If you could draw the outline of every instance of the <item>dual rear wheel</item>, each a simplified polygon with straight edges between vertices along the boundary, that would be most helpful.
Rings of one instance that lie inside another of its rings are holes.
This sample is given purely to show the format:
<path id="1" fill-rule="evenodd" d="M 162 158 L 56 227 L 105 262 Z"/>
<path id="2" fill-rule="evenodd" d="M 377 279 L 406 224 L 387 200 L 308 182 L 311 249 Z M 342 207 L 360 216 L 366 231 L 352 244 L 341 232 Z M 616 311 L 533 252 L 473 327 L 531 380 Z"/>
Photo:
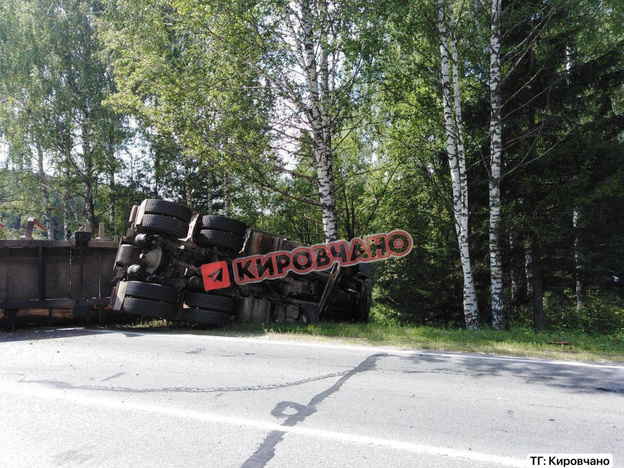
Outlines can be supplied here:
<path id="1" fill-rule="evenodd" d="M 182 321 L 193 322 L 216 326 L 221 326 L 230 322 L 233 305 L 232 299 L 219 295 L 191 292 L 185 292 L 182 301 L 183 305 L 180 314 L 175 314 L 178 310 L 178 291 L 174 288 L 159 284 L 136 281 L 127 281 L 126 286 L 126 292 L 121 310 L 133 314 L 151 318 L 178 319 Z"/>
<path id="2" fill-rule="evenodd" d="M 182 297 L 181 308 L 178 315 L 178 291 L 174 288 L 163 285 L 138 281 L 128 281 L 126 285 L 126 295 L 121 309 L 127 312 L 152 318 L 177 319 L 185 321 L 217 326 L 224 325 L 230 322 L 233 308 L 233 300 L 222 296 L 186 291 Z M 186 238 L 189 233 L 189 226 L 192 216 L 191 209 L 179 204 L 157 199 L 147 199 L 142 202 L 143 215 L 136 228 L 140 232 L 157 234 L 172 238 Z M 217 247 L 237 253 L 242 250 L 247 226 L 243 222 L 223 216 L 207 215 L 202 217 L 195 240 L 200 247 Z"/>
<path id="3" fill-rule="evenodd" d="M 157 199 L 146 199 L 142 205 L 144 214 L 137 228 L 139 232 L 154 233 L 176 238 L 186 238 L 189 230 L 189 223 L 192 217 L 191 208 L 175 203 Z M 196 239 L 197 244 L 202 247 L 217 247 L 229 250 L 237 253 L 241 251 L 244 243 L 244 238 L 247 227 L 245 223 L 228 217 L 213 215 L 206 215 L 202 217 Z"/>
<path id="4" fill-rule="evenodd" d="M 138 232 L 156 233 L 175 238 L 182 238 L 188 236 L 189 225 L 192 215 L 191 209 L 185 206 L 175 203 L 157 199 L 146 199 L 142 204 L 144 214 L 140 222 L 137 226 Z"/>

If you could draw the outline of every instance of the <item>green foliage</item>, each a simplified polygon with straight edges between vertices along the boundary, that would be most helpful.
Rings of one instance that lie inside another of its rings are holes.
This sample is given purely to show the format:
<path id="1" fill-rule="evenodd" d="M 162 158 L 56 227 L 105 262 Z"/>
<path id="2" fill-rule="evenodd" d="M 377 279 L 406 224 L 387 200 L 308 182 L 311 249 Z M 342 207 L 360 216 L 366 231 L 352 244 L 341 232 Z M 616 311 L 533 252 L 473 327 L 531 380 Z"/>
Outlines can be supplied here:
<path id="1" fill-rule="evenodd" d="M 550 327 L 554 329 L 578 331 L 590 334 L 603 334 L 624 337 L 624 299 L 615 292 L 606 292 L 593 289 L 588 292 L 586 302 L 580 309 L 576 307 L 576 299 L 571 291 L 567 291 L 562 295 L 557 295 L 550 292 L 546 294 L 545 301 Z"/>
<path id="2" fill-rule="evenodd" d="M 6 0 L 0 3 L 0 150 L 0 215 L 7 228 L 0 233 L 5 239 L 21 235 L 28 215 L 54 223 L 57 239 L 69 235 L 87 219 L 106 220 L 109 236 L 123 234 L 131 206 L 146 197 L 161 197 L 187 204 L 203 213 L 229 214 L 261 229 L 310 244 L 323 241 L 314 151 L 314 131 L 303 116 L 313 113 L 308 86 L 301 73 L 302 59 L 284 36 L 302 34 L 289 28 L 297 3 L 278 0 Z M 559 329 L 621 335 L 622 301 L 607 294 L 610 272 L 624 269 L 624 87 L 624 5 L 616 0 L 507 2 L 503 18 L 503 219 L 500 231 L 510 323 L 532 326 L 533 314 L 526 264 L 527 252 L 533 252 L 544 290 L 546 325 Z M 462 280 L 452 215 L 450 180 L 443 133 L 435 0 L 416 2 L 331 1 L 331 13 L 320 0 L 312 31 L 332 55 L 331 136 L 338 225 L 342 239 L 405 228 L 415 240 L 410 256 L 376 263 L 374 322 L 402 328 L 414 324 L 450 327 L 462 324 Z M 488 322 L 489 280 L 488 252 L 489 56 L 489 13 L 479 1 L 452 2 L 456 19 L 468 167 L 472 256 L 483 324 Z M 572 293 L 577 278 L 590 289 L 584 306 L 577 309 Z M 573 212 L 581 213 L 574 227 Z"/>

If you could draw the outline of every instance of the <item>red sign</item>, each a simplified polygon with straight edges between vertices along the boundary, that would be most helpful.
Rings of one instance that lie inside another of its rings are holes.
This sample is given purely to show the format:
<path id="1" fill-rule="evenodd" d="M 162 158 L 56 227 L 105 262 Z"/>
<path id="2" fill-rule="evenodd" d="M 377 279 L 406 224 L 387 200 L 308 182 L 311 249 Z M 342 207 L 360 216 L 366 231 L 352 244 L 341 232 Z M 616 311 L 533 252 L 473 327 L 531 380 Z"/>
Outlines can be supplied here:
<path id="1" fill-rule="evenodd" d="M 410 234 L 402 230 L 397 230 L 386 234 L 379 234 L 353 239 L 349 242 L 342 240 L 305 247 L 300 247 L 292 251 L 277 251 L 264 255 L 255 255 L 233 259 L 232 265 L 235 282 L 240 285 L 260 282 L 265 280 L 283 278 L 290 272 L 302 275 L 315 271 L 324 271 L 329 269 L 336 263 L 344 267 L 363 263 L 374 262 L 392 257 L 404 257 L 411 251 L 413 244 Z M 204 285 L 206 291 L 229 287 L 231 283 L 226 263 L 222 261 L 201 266 Z"/>
<path id="2" fill-rule="evenodd" d="M 205 291 L 227 288 L 231 285 L 227 264 L 225 261 L 218 262 L 202 265 L 201 269 L 204 287 Z"/>
<path id="3" fill-rule="evenodd" d="M 233 261 L 234 280 L 239 285 L 259 282 L 269 279 L 276 279 L 285 277 L 289 272 L 304 275 L 314 271 L 322 271 L 330 269 L 336 262 L 344 267 L 364 263 L 373 262 L 393 257 L 404 257 L 411 251 L 413 243 L 411 236 L 406 231 L 398 230 L 387 234 L 379 234 L 368 236 L 364 238 L 355 238 L 348 242 L 343 240 L 306 247 L 300 247 L 292 251 L 278 251 L 267 254 L 238 258 Z"/>

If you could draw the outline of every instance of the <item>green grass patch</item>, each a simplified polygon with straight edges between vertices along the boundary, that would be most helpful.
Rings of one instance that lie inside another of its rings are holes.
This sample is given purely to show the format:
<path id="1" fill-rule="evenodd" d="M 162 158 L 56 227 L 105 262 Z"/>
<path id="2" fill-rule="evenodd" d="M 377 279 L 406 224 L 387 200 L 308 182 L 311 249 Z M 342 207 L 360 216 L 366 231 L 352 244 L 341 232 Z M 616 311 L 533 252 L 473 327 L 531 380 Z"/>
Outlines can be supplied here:
<path id="1" fill-rule="evenodd" d="M 555 359 L 624 362 L 624 341 L 619 336 L 595 336 L 576 331 L 545 331 L 537 333 L 528 328 L 515 328 L 505 331 L 486 329 L 475 331 L 468 331 L 464 329 L 444 329 L 428 327 L 373 323 L 363 324 L 331 323 L 320 323 L 308 325 L 284 324 L 232 324 L 220 329 L 205 329 L 200 326 L 191 328 L 160 321 L 156 321 L 133 327 L 147 330 L 225 336 L 239 336 L 289 340 L 303 340 L 364 345 L 393 347 L 408 349 L 453 351 Z"/>
<path id="2" fill-rule="evenodd" d="M 308 325 L 288 324 L 243 324 L 233 323 L 221 329 L 208 329 L 199 325 L 182 325 L 162 320 L 135 324 L 130 327 L 161 332 L 204 334 L 224 336 L 243 336 L 287 340 L 325 341 L 352 344 L 393 347 L 408 349 L 452 351 L 554 359 L 624 362 L 624 329 L 622 325 L 622 301 L 613 299 L 613 303 L 606 301 L 592 303 L 591 307 L 600 311 L 593 314 L 588 314 L 589 306 L 581 312 L 552 308 L 548 311 L 551 316 L 562 310 L 567 314 L 557 323 L 552 323 L 550 330 L 538 332 L 527 326 L 515 326 L 505 331 L 497 331 L 489 328 L 473 331 L 457 328 L 439 328 L 428 326 L 407 325 L 401 322 L 400 310 L 376 301 L 371 311 L 371 322 L 366 324 L 332 323 L 320 323 Z M 587 320 L 595 316 L 600 317 L 603 322 L 609 317 L 609 326 L 600 333 L 600 327 L 590 326 Z M 598 305 L 608 302 L 608 310 Z M 581 316 L 584 320 L 572 320 Z"/>
<path id="3" fill-rule="evenodd" d="M 515 356 L 538 357 L 565 359 L 624 361 L 624 342 L 617 337 L 607 336 L 590 336 L 579 332 L 561 331 L 535 332 L 531 329 L 519 328 L 506 331 L 499 331 L 488 329 L 469 331 L 462 329 L 442 329 L 430 327 L 404 326 L 393 324 L 355 324 L 321 323 L 303 326 L 277 324 L 271 325 L 240 325 L 236 324 L 220 333 L 228 335 L 267 335 L 276 338 L 299 338 L 330 339 L 348 343 L 405 348 L 499 354 Z"/>

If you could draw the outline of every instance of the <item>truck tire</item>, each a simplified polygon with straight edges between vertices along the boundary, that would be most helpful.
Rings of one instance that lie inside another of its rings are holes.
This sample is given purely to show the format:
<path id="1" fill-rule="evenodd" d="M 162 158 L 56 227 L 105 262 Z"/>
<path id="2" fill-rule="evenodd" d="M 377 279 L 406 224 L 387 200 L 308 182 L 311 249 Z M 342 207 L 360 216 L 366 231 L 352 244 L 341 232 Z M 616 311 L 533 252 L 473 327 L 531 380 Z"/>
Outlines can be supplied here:
<path id="1" fill-rule="evenodd" d="M 239 236 L 244 236 L 247 228 L 246 224 L 240 221 L 228 217 L 213 215 L 206 215 L 202 217 L 202 229 L 211 229 L 233 233 Z"/>
<path id="2" fill-rule="evenodd" d="M 192 210 L 185 206 L 179 204 L 158 199 L 148 199 L 144 201 L 145 204 L 144 213 L 162 215 L 173 217 L 178 219 L 186 223 L 190 222 L 192 215 Z"/>
<path id="3" fill-rule="evenodd" d="M 187 222 L 175 218 L 162 215 L 150 214 L 145 214 L 142 219 L 140 225 L 136 226 L 139 232 L 147 232 L 167 235 L 176 238 L 187 237 L 189 226 Z"/>
<path id="4" fill-rule="evenodd" d="M 183 309 L 180 320 L 187 322 L 192 322 L 201 323 L 206 325 L 219 326 L 227 325 L 231 320 L 231 314 L 212 310 L 190 308 L 192 309 Z"/>
<path id="5" fill-rule="evenodd" d="M 232 298 L 210 294 L 191 292 L 186 292 L 184 296 L 184 303 L 192 308 L 208 309 L 216 311 L 228 313 L 232 311 L 233 307 L 233 303 Z"/>
<path id="6" fill-rule="evenodd" d="M 169 303 L 161 302 L 139 298 L 127 297 L 124 300 L 121 310 L 132 314 L 145 316 L 152 318 L 161 318 L 168 319 L 173 315 L 174 309 L 174 305 Z"/>
<path id="7" fill-rule="evenodd" d="M 360 297 L 358 301 L 357 308 L 357 315 L 356 320 L 357 322 L 366 323 L 369 321 L 370 315 L 370 310 L 372 303 L 372 279 L 368 278 L 363 282 L 362 290 L 360 293 Z"/>
<path id="8" fill-rule="evenodd" d="M 206 247 L 213 246 L 220 247 L 238 252 L 242 249 L 244 238 L 238 235 L 228 232 L 210 229 L 202 229 L 197 236 L 197 243 L 199 246 Z"/>
<path id="9" fill-rule="evenodd" d="M 317 307 L 313 305 L 309 304 L 305 304 L 300 307 L 301 312 L 297 320 L 297 322 L 301 324 L 305 324 L 318 323 L 319 321 L 319 316 Z"/>
<path id="10" fill-rule="evenodd" d="M 177 296 L 178 294 L 176 289 L 171 287 L 158 284 L 135 281 L 127 281 L 126 296 L 170 303 L 172 304 L 177 302 Z"/>

